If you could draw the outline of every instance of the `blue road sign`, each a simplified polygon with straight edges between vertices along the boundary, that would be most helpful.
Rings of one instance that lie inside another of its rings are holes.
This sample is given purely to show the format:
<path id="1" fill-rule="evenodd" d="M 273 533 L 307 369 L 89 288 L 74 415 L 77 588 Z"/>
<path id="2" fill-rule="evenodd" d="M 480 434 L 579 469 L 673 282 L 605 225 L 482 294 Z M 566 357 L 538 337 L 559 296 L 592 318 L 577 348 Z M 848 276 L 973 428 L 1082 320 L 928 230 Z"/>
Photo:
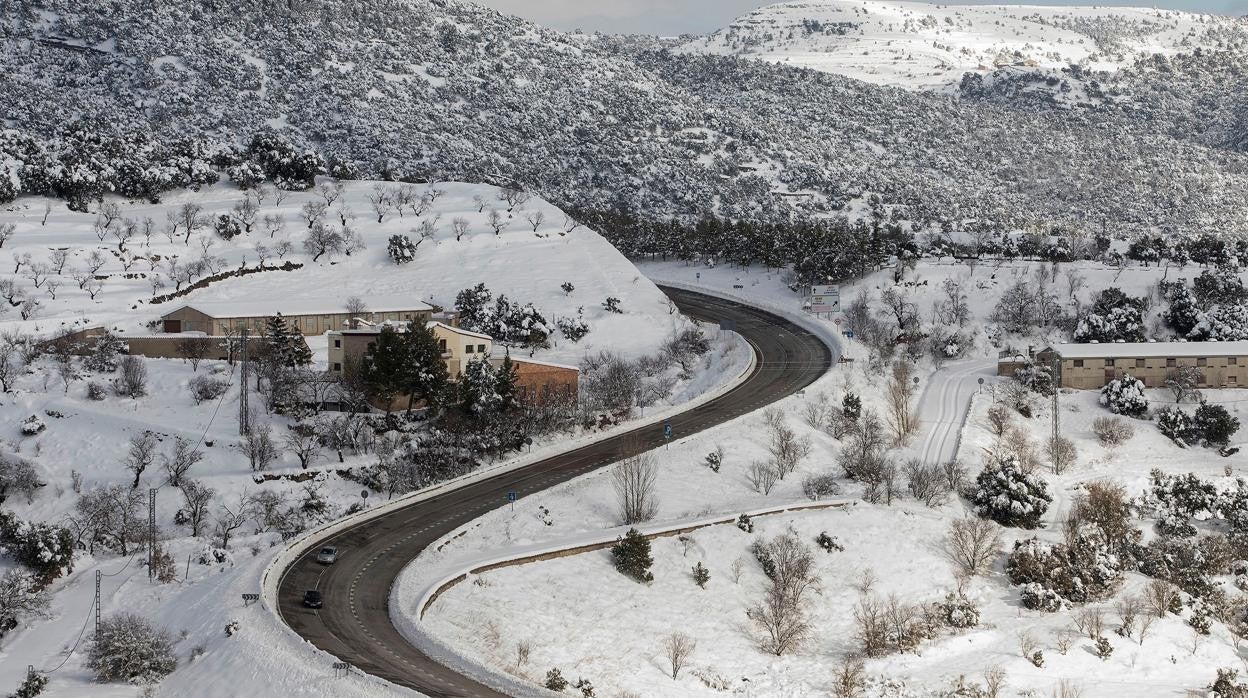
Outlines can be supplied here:
<path id="1" fill-rule="evenodd" d="M 512 502 L 517 501 L 518 496 L 516 491 L 509 491 L 507 494 L 507 501 Z"/>
<path id="2" fill-rule="evenodd" d="M 664 438 L 669 439 L 672 437 L 673 431 L 670 423 L 665 423 L 663 430 Z"/>
<path id="3" fill-rule="evenodd" d="M 854 332 L 851 330 L 847 330 L 843 333 L 847 338 L 852 340 L 854 337 Z"/>

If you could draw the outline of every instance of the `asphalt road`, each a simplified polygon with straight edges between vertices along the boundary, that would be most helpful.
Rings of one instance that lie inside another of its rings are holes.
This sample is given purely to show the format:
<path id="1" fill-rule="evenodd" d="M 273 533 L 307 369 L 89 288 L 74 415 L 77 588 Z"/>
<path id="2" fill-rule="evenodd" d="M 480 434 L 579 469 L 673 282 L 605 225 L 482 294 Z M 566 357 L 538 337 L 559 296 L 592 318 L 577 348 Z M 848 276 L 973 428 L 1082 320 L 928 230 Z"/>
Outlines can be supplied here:
<path id="1" fill-rule="evenodd" d="M 387 608 L 391 587 L 402 569 L 425 548 L 450 531 L 505 503 L 505 492 L 514 491 L 525 497 L 616 461 L 628 452 L 654 449 L 663 443 L 662 429 L 651 425 L 541 461 L 406 507 L 332 535 L 314 545 L 284 573 L 279 586 L 279 614 L 298 634 L 318 647 L 361 670 L 434 698 L 504 695 L 433 660 L 409 644 L 391 622 Z M 832 367 L 833 354 L 821 340 L 780 317 L 742 305 L 681 290 L 663 288 L 686 315 L 705 320 L 735 319 L 737 331 L 755 347 L 759 365 L 745 382 L 720 398 L 669 419 L 676 440 L 738 417 L 803 389 Z M 338 563 L 327 567 L 315 563 L 315 552 L 325 543 L 339 546 Z M 326 602 L 321 610 L 303 608 L 302 595 L 306 589 L 320 589 Z"/>

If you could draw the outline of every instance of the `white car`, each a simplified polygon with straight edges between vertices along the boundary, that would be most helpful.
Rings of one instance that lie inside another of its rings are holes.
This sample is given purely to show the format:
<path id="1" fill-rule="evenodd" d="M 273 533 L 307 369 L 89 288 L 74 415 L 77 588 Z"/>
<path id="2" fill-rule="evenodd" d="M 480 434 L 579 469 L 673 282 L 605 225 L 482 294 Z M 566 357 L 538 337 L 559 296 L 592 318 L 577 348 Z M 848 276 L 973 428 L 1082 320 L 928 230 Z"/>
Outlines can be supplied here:
<path id="1" fill-rule="evenodd" d="M 316 558 L 319 563 L 328 565 L 336 562 L 338 551 L 337 546 L 326 546 L 321 549 Z"/>

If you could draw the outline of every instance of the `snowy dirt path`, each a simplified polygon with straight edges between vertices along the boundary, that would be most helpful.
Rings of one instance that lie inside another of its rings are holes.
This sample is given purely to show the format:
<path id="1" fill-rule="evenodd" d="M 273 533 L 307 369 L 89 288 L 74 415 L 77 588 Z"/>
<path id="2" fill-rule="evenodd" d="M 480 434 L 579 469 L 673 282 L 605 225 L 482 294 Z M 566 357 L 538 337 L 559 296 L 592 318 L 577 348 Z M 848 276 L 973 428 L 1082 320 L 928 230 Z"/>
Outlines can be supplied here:
<path id="1" fill-rule="evenodd" d="M 972 359 L 950 363 L 928 378 L 916 411 L 925 430 L 923 439 L 915 444 L 914 450 L 925 463 L 936 463 L 949 461 L 957 456 L 959 434 L 966 420 L 972 396 L 981 389 L 980 378 L 987 385 L 995 381 L 994 361 L 985 359 Z"/>

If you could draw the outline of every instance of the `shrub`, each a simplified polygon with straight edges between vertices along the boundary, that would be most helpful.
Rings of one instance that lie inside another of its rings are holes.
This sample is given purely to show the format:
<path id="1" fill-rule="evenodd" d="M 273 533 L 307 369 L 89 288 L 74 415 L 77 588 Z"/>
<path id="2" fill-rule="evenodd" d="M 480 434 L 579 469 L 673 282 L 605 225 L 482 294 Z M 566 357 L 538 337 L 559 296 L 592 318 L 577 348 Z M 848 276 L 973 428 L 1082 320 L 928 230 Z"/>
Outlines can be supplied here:
<path id="1" fill-rule="evenodd" d="M 617 570 L 639 582 L 651 582 L 654 578 L 650 570 L 653 563 L 650 542 L 634 528 L 630 528 L 623 538 L 618 539 L 616 545 L 611 548 L 613 562 Z"/>
<path id="2" fill-rule="evenodd" d="M 1216 486 L 1203 480 L 1194 474 L 1177 475 L 1165 474 L 1156 468 L 1150 472 L 1151 494 L 1160 508 L 1188 519 L 1203 514 L 1213 515 L 1218 503 L 1218 491 Z"/>
<path id="3" fill-rule="evenodd" d="M 1198 436 L 1193 426 L 1191 417 L 1184 411 L 1176 407 L 1167 407 L 1157 412 L 1155 416 L 1159 431 L 1181 447 L 1185 447 L 1196 443 Z"/>
<path id="4" fill-rule="evenodd" d="M 558 668 L 551 668 L 546 675 L 545 687 L 550 690 L 561 693 L 567 688 L 568 682 L 562 675 Z"/>
<path id="5" fill-rule="evenodd" d="M 1240 424 L 1238 419 L 1231 415 L 1224 406 L 1205 403 L 1198 407 L 1192 419 L 1192 426 L 1204 445 L 1210 447 L 1219 447 L 1226 446 L 1234 434 L 1239 430 Z"/>
<path id="6" fill-rule="evenodd" d="M 1236 669 L 1228 668 L 1218 668 L 1216 678 L 1209 688 L 1217 698 L 1245 698 L 1248 694 L 1248 684 L 1238 682 L 1238 673 Z"/>
<path id="7" fill-rule="evenodd" d="M 819 547 L 830 553 L 834 551 L 843 552 L 844 547 L 835 536 L 830 536 L 825 532 L 821 532 L 816 538 L 816 542 Z"/>
<path id="8" fill-rule="evenodd" d="M 710 578 L 709 570 L 699 561 L 692 569 L 692 575 L 695 582 L 700 588 L 704 588 Z"/>
<path id="9" fill-rule="evenodd" d="M 194 376 L 189 383 L 189 389 L 193 400 L 197 405 L 207 401 L 214 400 L 223 395 L 229 389 L 229 383 L 225 380 L 203 374 Z"/>
<path id="10" fill-rule="evenodd" d="M 17 494 L 22 495 L 28 504 L 32 502 L 35 494 L 45 483 L 40 480 L 32 463 L 26 459 L 7 453 L 0 453 L 0 503 L 5 502 L 10 494 Z"/>
<path id="11" fill-rule="evenodd" d="M 1047 545 L 1034 538 L 1017 542 L 1006 564 L 1006 572 L 1011 583 L 1017 585 L 1038 585 L 1057 594 L 1061 600 L 1077 603 L 1102 600 L 1112 595 L 1122 582 L 1122 570 L 1118 558 L 1108 550 L 1103 542 L 1092 536 L 1077 534 L 1067 543 Z M 1043 598 L 1043 606 L 1052 606 L 1051 599 L 1046 595 L 1038 598 L 1024 598 L 1024 605 Z M 1046 607 L 1041 610 L 1053 610 Z"/>
<path id="12" fill-rule="evenodd" d="M 988 570 L 999 552 L 1002 542 L 1001 528 L 994 521 L 978 518 L 965 518 L 956 520 L 951 523 L 946 545 L 947 553 L 962 574 L 969 577 L 980 574 Z"/>
<path id="13" fill-rule="evenodd" d="M 746 514 L 742 513 L 738 518 L 736 522 L 737 527 L 744 532 L 749 533 L 753 533 L 754 527 L 751 518 Z"/>
<path id="14" fill-rule="evenodd" d="M 417 252 L 417 245 L 413 243 L 407 235 L 398 234 L 390 236 L 387 246 L 387 253 L 391 260 L 397 265 L 408 263 L 414 260 Z"/>
<path id="15" fill-rule="evenodd" d="M 45 674 L 37 672 L 30 672 L 12 695 L 11 698 L 34 698 L 42 694 L 48 683 L 49 679 Z"/>
<path id="16" fill-rule="evenodd" d="M 953 628 L 963 629 L 978 626 L 980 619 L 980 612 L 977 606 L 962 593 L 949 593 L 943 602 L 937 602 L 933 604 L 937 616 L 944 625 Z"/>
<path id="17" fill-rule="evenodd" d="M 147 367 L 139 357 L 129 355 L 122 358 L 120 365 L 121 375 L 114 379 L 114 390 L 123 397 L 138 398 L 147 394 Z"/>
<path id="18" fill-rule="evenodd" d="M 28 567 L 35 573 L 42 584 L 48 584 L 72 569 L 74 550 L 74 537 L 67 528 L 48 524 L 31 522 L 21 523 L 11 514 L 0 511 L 0 546 L 17 562 Z"/>
<path id="19" fill-rule="evenodd" d="M 992 519 L 1003 525 L 1031 529 L 1041 526 L 1040 519 L 1053 499 L 1048 493 L 1046 483 L 1037 476 L 1025 473 L 1020 466 L 1017 457 L 1009 456 L 987 466 L 977 477 L 976 488 L 970 498 L 980 516 Z"/>
<path id="20" fill-rule="evenodd" d="M 1103 637 L 1098 637 L 1095 643 L 1094 649 L 1096 656 L 1106 662 L 1113 653 L 1113 648 L 1107 638 Z"/>
<path id="21" fill-rule="evenodd" d="M 47 426 L 43 419 L 37 415 L 31 415 L 20 422 L 20 429 L 22 433 L 29 436 L 38 434 L 47 429 Z"/>
<path id="22" fill-rule="evenodd" d="M 722 466 L 724 453 L 722 447 L 717 447 L 715 451 L 708 453 L 704 460 L 705 465 L 717 474 Z"/>
<path id="23" fill-rule="evenodd" d="M 803 479 L 802 486 L 802 491 L 809 499 L 817 501 L 823 497 L 839 494 L 840 490 L 839 485 L 837 484 L 835 476 L 829 473 L 808 475 Z"/>
<path id="24" fill-rule="evenodd" d="M 620 299 L 615 297 L 608 297 L 604 300 L 603 305 L 604 309 L 611 313 L 622 314 L 623 312 L 620 306 Z"/>
<path id="25" fill-rule="evenodd" d="M 120 613 L 100 622 L 98 631 L 92 639 L 87 664 L 95 673 L 96 679 L 102 682 L 119 681 L 154 683 L 173 671 L 178 663 L 173 654 L 173 638 L 166 630 L 153 626 L 149 621 L 135 614 Z"/>
<path id="26" fill-rule="evenodd" d="M 94 401 L 101 401 L 106 398 L 107 392 L 103 385 L 95 381 L 87 382 L 86 391 L 87 398 Z"/>
<path id="27" fill-rule="evenodd" d="M 1025 608 L 1053 613 L 1061 610 L 1064 606 L 1064 602 L 1061 596 L 1053 590 L 1049 589 L 1038 583 L 1029 583 L 1022 586 L 1020 590 L 1020 597 L 1022 604 Z"/>
<path id="28" fill-rule="evenodd" d="M 1115 417 L 1102 416 L 1095 419 L 1093 425 L 1093 431 L 1097 437 L 1100 444 L 1106 448 L 1119 446 L 1132 438 L 1135 432 L 1134 426 L 1125 420 Z"/>
<path id="29" fill-rule="evenodd" d="M 1148 401 L 1144 393 L 1145 387 L 1143 382 L 1125 372 L 1120 378 L 1115 379 L 1101 389 L 1100 403 L 1116 414 L 1134 417 L 1145 417 L 1148 412 Z"/>
<path id="30" fill-rule="evenodd" d="M 1014 377 L 1016 381 L 1036 393 L 1047 396 L 1052 395 L 1055 388 L 1051 366 L 1029 360 L 1015 371 Z"/>

